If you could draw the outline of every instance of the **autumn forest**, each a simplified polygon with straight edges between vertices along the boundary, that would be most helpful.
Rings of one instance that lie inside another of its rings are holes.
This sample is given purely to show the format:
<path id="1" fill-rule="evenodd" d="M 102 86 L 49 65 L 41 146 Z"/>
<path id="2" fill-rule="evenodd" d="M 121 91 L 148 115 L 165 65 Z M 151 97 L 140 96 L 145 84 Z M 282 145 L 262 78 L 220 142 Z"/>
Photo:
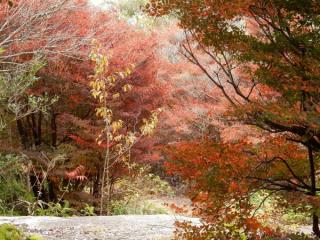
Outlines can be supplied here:
<path id="1" fill-rule="evenodd" d="M 83 237 L 79 239 L 136 239 L 235 240 L 303 240 L 320 239 L 320 4 L 317 0 L 1 0 L 0 5 L 0 216 L 0 240 L 36 240 L 48 238 L 23 232 L 29 230 L 1 221 L 7 217 L 47 217 L 95 219 L 99 216 L 180 216 L 186 220 L 176 219 L 169 237 L 155 238 L 145 232 L 145 237 L 119 238 L 97 238 Z M 67 237 L 47 239 L 77 239 Z"/>

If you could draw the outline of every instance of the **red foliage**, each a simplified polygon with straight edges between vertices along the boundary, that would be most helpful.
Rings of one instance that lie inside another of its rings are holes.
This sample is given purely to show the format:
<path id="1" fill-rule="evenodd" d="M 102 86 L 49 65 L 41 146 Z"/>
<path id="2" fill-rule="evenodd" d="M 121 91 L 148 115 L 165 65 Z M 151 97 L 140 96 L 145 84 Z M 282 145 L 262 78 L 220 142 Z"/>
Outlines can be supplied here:
<path id="1" fill-rule="evenodd" d="M 80 165 L 73 170 L 71 171 L 68 171 L 65 173 L 66 179 L 71 180 L 77 180 L 82 181 L 87 180 L 87 177 L 85 175 L 85 167 L 81 165 Z"/>

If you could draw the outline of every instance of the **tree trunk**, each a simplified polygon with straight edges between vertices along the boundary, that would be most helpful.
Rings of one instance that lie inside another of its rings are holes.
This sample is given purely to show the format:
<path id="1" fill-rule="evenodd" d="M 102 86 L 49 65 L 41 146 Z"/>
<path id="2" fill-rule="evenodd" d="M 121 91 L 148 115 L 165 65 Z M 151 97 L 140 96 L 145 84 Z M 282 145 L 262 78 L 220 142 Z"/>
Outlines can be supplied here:
<path id="1" fill-rule="evenodd" d="M 17 123 L 17 127 L 20 137 L 21 142 L 25 150 L 26 149 L 28 148 L 28 137 L 26 132 L 24 128 L 23 121 L 20 119 L 19 119 L 15 122 Z"/>
<path id="2" fill-rule="evenodd" d="M 110 162 L 110 153 L 109 142 L 110 144 L 109 137 L 109 132 L 107 132 L 107 147 L 104 160 L 102 172 L 101 187 L 100 209 L 100 217 L 103 213 L 103 209 L 105 193 L 104 191 L 106 186 L 107 189 L 107 197 L 111 196 L 110 195 L 110 178 L 109 174 L 110 172 L 109 168 Z M 108 216 L 109 214 L 109 204 L 107 202 L 106 210 Z M 107 126 L 107 130 L 109 128 L 108 124 Z"/>
<path id="3" fill-rule="evenodd" d="M 310 192 L 312 196 L 316 196 L 316 176 L 314 159 L 313 154 L 311 147 L 308 147 L 309 162 L 310 168 L 310 172 L 311 188 L 311 192 Z M 319 216 L 317 214 L 317 210 L 313 208 L 312 219 L 313 217 L 313 221 L 312 223 L 313 225 L 312 230 L 313 228 L 313 232 L 319 239 L 320 237 L 319 220 Z"/>
<path id="4" fill-rule="evenodd" d="M 40 111 L 38 119 L 36 121 L 36 114 L 34 113 L 30 115 L 30 117 L 29 119 L 29 115 L 27 118 L 28 118 L 29 125 L 32 131 L 34 143 L 35 146 L 37 146 L 41 145 L 41 113 Z M 30 124 L 30 119 L 31 117 L 31 122 Z"/>
<path id="5" fill-rule="evenodd" d="M 30 181 L 32 189 L 34 196 L 37 200 L 47 201 L 47 197 L 45 192 L 43 188 L 41 186 L 41 181 L 43 180 L 34 174 L 33 174 L 31 175 L 30 176 Z"/>
<path id="6" fill-rule="evenodd" d="M 109 185 L 107 195 L 107 215 L 111 215 L 111 211 L 110 207 L 111 205 L 111 199 L 113 192 L 113 180 L 112 182 L 110 178 Z"/>
<path id="7" fill-rule="evenodd" d="M 100 197 L 100 182 L 101 178 L 100 169 L 101 168 L 97 167 L 97 171 L 96 178 L 94 181 L 93 186 L 93 196 L 97 198 Z"/>
<path id="8" fill-rule="evenodd" d="M 103 211 L 103 207 L 105 194 L 104 190 L 107 189 L 107 200 L 110 196 L 110 168 L 109 170 L 110 164 L 110 135 L 109 137 L 110 129 L 110 124 L 109 119 L 105 118 L 106 140 L 107 147 L 106 148 L 104 159 L 102 172 L 101 187 L 100 209 L 100 215 L 102 215 Z M 110 207 L 109 205 L 107 201 L 107 203 L 106 210 L 108 216 L 109 214 Z M 106 100 L 104 100 L 104 106 L 107 106 Z"/>
<path id="9" fill-rule="evenodd" d="M 319 238 L 320 238 L 320 234 L 319 223 L 319 219 L 318 215 L 314 212 L 313 211 L 313 215 L 312 217 L 313 221 L 313 225 L 312 230 L 313 228 L 313 233 Z"/>
<path id="10" fill-rule="evenodd" d="M 37 137 L 38 135 L 37 141 L 38 145 L 41 145 L 42 141 L 42 112 L 39 112 L 38 118 L 37 129 Z"/>
<path id="11" fill-rule="evenodd" d="M 57 114 L 55 114 L 52 110 L 51 117 L 51 133 L 52 147 L 56 148 L 57 146 L 57 129 L 56 118 Z"/>
<path id="12" fill-rule="evenodd" d="M 58 199 L 56 195 L 55 186 L 54 187 L 54 182 L 52 182 L 52 181 L 48 179 L 47 181 L 48 185 L 48 198 L 49 202 L 56 202 Z"/>

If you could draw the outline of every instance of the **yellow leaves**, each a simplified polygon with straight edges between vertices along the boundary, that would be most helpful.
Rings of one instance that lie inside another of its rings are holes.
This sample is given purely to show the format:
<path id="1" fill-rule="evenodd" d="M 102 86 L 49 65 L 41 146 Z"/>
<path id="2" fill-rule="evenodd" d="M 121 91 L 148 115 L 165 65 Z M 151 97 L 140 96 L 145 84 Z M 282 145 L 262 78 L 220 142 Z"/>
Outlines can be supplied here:
<path id="1" fill-rule="evenodd" d="M 132 64 L 123 71 L 116 72 L 113 74 L 109 74 L 109 64 L 108 57 L 102 53 L 101 47 L 97 40 L 93 40 L 92 43 L 93 47 L 91 52 L 89 56 L 91 60 L 95 63 L 95 69 L 94 74 L 95 75 L 91 76 L 94 80 L 90 82 L 91 91 L 91 95 L 96 99 L 98 99 L 100 103 L 105 102 L 111 97 L 115 100 L 120 97 L 120 93 L 116 92 L 115 94 L 114 92 L 117 85 L 116 82 L 119 80 L 124 79 L 131 75 L 133 70 L 135 66 Z M 125 84 L 122 88 L 123 92 L 129 92 L 133 87 L 129 84 Z M 97 115 L 103 117 L 107 115 L 100 111 Z"/>
<path id="2" fill-rule="evenodd" d="M 125 72 L 127 76 L 131 75 L 131 71 L 128 67 Z"/>
<path id="3" fill-rule="evenodd" d="M 104 121 L 105 125 L 98 137 L 96 139 L 97 144 L 102 148 L 108 149 L 107 154 L 111 155 L 120 161 L 125 161 L 126 159 L 130 159 L 130 148 L 143 136 L 152 134 L 158 122 L 158 111 L 153 111 L 149 119 L 143 119 L 143 126 L 141 126 L 140 131 L 127 129 L 126 123 L 120 119 L 114 119 L 113 112 L 116 105 L 115 102 L 120 100 L 122 95 L 121 94 L 131 91 L 133 87 L 125 79 L 131 75 L 135 66 L 131 65 L 124 70 L 110 74 L 108 59 L 105 55 L 103 55 L 98 44 L 94 41 L 94 46 L 90 56 L 91 60 L 95 63 L 95 71 L 93 76 L 91 76 L 92 81 L 90 82 L 91 94 L 97 101 L 98 106 L 96 109 L 96 116 L 100 118 Z"/>
<path id="4" fill-rule="evenodd" d="M 122 88 L 124 92 L 126 92 L 131 91 L 132 87 L 133 86 L 129 84 L 125 84 Z"/>
<path id="5" fill-rule="evenodd" d="M 106 135 L 106 137 L 110 140 L 108 141 L 113 141 L 114 139 L 114 137 L 112 133 L 110 132 L 106 132 L 107 137 Z M 108 148 L 110 148 L 109 145 Z"/>
<path id="6" fill-rule="evenodd" d="M 91 90 L 91 94 L 95 99 L 99 99 L 100 102 L 102 102 L 106 96 L 105 93 L 106 86 L 104 81 L 98 80 L 94 81 L 89 82 L 92 89 Z"/>
<path id="7" fill-rule="evenodd" d="M 99 94 L 99 100 L 101 103 L 104 99 L 106 97 L 102 94 Z"/>
<path id="8" fill-rule="evenodd" d="M 124 135 L 120 134 L 121 135 L 118 135 L 114 137 L 114 141 L 119 142 L 124 138 Z"/>
<path id="9" fill-rule="evenodd" d="M 161 109 L 158 109 L 158 111 L 153 111 L 149 119 L 143 119 L 143 124 L 140 129 L 143 136 L 144 135 L 151 135 L 154 131 L 158 123 L 158 115 L 160 111 L 161 113 Z"/>
<path id="10" fill-rule="evenodd" d="M 95 88 L 95 81 L 90 81 L 89 85 L 91 88 Z"/>
<path id="11" fill-rule="evenodd" d="M 134 66 L 135 65 L 131 64 L 131 68 L 127 67 L 124 71 L 121 72 L 117 72 L 117 75 L 120 76 L 121 79 L 124 79 L 131 75 L 134 68 Z"/>
<path id="12" fill-rule="evenodd" d="M 105 107 L 99 107 L 101 108 L 96 108 L 96 116 L 101 117 L 104 119 L 109 121 L 110 122 L 112 118 L 113 113 L 112 110 L 109 109 Z"/>
<path id="13" fill-rule="evenodd" d="M 123 80 L 126 76 L 127 75 L 123 72 L 118 72 L 118 74 Z"/>
<path id="14" fill-rule="evenodd" d="M 132 74 L 133 70 L 135 69 L 135 65 L 134 64 L 130 64 L 130 69 L 129 67 L 125 70 L 125 74 L 128 76 Z"/>
<path id="15" fill-rule="evenodd" d="M 103 107 L 99 108 L 96 108 L 96 114 L 97 116 L 101 116 L 104 115 L 105 109 L 106 108 L 101 108 Z"/>
<path id="16" fill-rule="evenodd" d="M 123 153 L 124 149 L 124 148 L 123 144 L 116 144 L 115 147 L 117 151 L 119 154 L 120 155 Z"/>
<path id="17" fill-rule="evenodd" d="M 92 43 L 93 46 L 91 51 L 89 55 L 89 57 L 91 60 L 91 61 L 95 62 L 95 76 L 97 76 L 106 72 L 107 72 L 109 63 L 108 60 L 107 56 L 103 55 L 101 51 L 101 47 L 99 43 L 95 40 L 93 40 Z"/>
<path id="18" fill-rule="evenodd" d="M 108 76 L 108 78 L 107 78 L 110 83 L 115 83 L 117 79 L 113 76 L 111 75 L 112 76 Z"/>
<path id="19" fill-rule="evenodd" d="M 113 131 L 113 133 L 117 132 L 119 130 L 123 127 L 123 121 L 121 120 L 116 121 L 112 122 L 111 127 Z"/>
<path id="20" fill-rule="evenodd" d="M 91 89 L 91 93 L 94 98 L 97 99 L 101 93 L 100 91 L 97 91 L 93 89 L 92 91 Z"/>
<path id="21" fill-rule="evenodd" d="M 97 81 L 99 82 L 96 82 L 96 88 L 98 91 L 103 90 L 105 90 L 106 86 L 105 87 L 105 82 L 101 81 Z"/>
<path id="22" fill-rule="evenodd" d="M 111 96 L 115 100 L 120 97 L 120 92 L 113 93 L 113 90 L 115 90 L 117 80 L 124 79 L 128 77 L 132 72 L 132 68 L 135 66 L 131 64 L 131 68 L 128 67 L 125 71 L 119 72 L 114 73 L 116 74 L 108 74 L 108 61 L 107 57 L 101 54 L 95 41 L 96 46 L 93 49 L 90 55 L 91 60 L 95 62 L 96 66 L 95 67 L 95 75 L 91 76 L 94 80 L 90 82 L 91 91 L 91 95 L 101 103 L 107 100 L 107 98 Z M 133 87 L 129 84 L 125 84 L 122 88 L 123 92 L 129 92 Z"/>
<path id="23" fill-rule="evenodd" d="M 116 94 L 113 94 L 112 98 L 114 99 L 118 99 L 120 96 L 120 94 L 118 93 L 114 93 Z"/>
<path id="24" fill-rule="evenodd" d="M 101 145 L 103 141 L 104 140 L 98 140 L 97 143 L 100 147 Z"/>
<path id="25" fill-rule="evenodd" d="M 128 132 L 126 136 L 126 137 L 125 141 L 126 139 L 126 144 L 129 145 L 133 145 L 136 140 L 136 137 L 134 133 L 132 132 Z"/>

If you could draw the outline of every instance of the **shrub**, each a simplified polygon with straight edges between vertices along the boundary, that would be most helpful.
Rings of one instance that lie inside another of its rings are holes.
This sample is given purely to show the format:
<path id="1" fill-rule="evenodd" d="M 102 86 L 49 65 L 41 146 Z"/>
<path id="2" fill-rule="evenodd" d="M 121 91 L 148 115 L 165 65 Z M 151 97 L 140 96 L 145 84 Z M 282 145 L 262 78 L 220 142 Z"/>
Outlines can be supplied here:
<path id="1" fill-rule="evenodd" d="M 13 225 L 9 224 L 2 224 L 4 225 L 0 225 L 0 240 L 21 240 L 23 239 L 23 235 L 22 232 Z"/>
<path id="2" fill-rule="evenodd" d="M 37 235 L 34 235 L 27 237 L 26 240 L 43 240 L 43 238 Z"/>
<path id="3" fill-rule="evenodd" d="M 46 203 L 42 202 L 36 210 L 36 215 L 41 216 L 51 216 L 62 217 L 66 217 L 74 215 L 76 209 L 70 208 L 68 200 L 67 202 L 66 200 L 63 204 L 50 202 L 51 203 Z"/>
<path id="4" fill-rule="evenodd" d="M 7 155 L 0 155 L 0 214 L 4 215 L 27 214 L 27 206 L 20 204 L 24 202 L 29 202 L 33 201 L 33 196 L 32 192 L 28 189 L 27 185 L 27 181 L 24 174 L 23 164 L 21 162 L 21 157 L 9 154 Z M 5 169 L 5 171 L 1 171 L 1 169 Z"/>
<path id="5" fill-rule="evenodd" d="M 1 225 L 0 226 L 0 240 L 43 240 L 43 238 L 39 236 L 35 235 L 27 236 L 20 230 L 18 228 L 11 224 L 3 224 Z"/>
<path id="6" fill-rule="evenodd" d="M 174 194 L 169 184 L 158 176 L 149 173 L 145 173 L 145 169 L 142 169 L 138 175 L 134 177 L 128 177 L 120 179 L 115 185 L 115 191 L 114 195 L 112 199 L 110 208 L 113 215 L 132 214 L 167 214 L 169 210 L 154 203 L 150 200 L 155 196 L 171 196 Z"/>
<path id="7" fill-rule="evenodd" d="M 140 215 L 161 214 L 168 214 L 168 210 L 165 208 L 157 205 L 149 200 L 133 199 L 128 201 L 122 200 L 115 200 L 111 202 L 111 211 L 113 215 L 121 215 L 134 214 Z"/>
<path id="8" fill-rule="evenodd" d="M 95 207 L 88 204 L 86 204 L 84 208 L 80 211 L 82 216 L 93 216 L 97 215 L 95 213 Z"/>

